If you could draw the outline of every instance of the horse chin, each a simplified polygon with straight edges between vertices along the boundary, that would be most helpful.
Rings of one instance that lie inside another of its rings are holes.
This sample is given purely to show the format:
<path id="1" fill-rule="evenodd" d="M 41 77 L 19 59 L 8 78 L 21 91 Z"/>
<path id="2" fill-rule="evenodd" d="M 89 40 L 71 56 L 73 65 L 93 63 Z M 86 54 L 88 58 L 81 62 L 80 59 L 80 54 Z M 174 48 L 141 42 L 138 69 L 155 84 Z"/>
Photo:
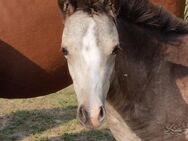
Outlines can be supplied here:
<path id="1" fill-rule="evenodd" d="M 99 120 L 95 118 L 89 117 L 88 115 L 87 120 L 85 116 L 85 118 L 80 118 L 79 114 L 78 113 L 77 118 L 82 126 L 86 128 L 91 130 L 100 128 L 103 124 L 105 119 L 101 120 Z"/>
<path id="2" fill-rule="evenodd" d="M 90 130 L 99 129 L 100 129 L 103 124 L 103 122 L 101 123 L 93 123 L 91 120 L 85 123 L 84 123 L 80 120 L 79 120 L 81 125 L 86 128 Z"/>
<path id="3" fill-rule="evenodd" d="M 87 128 L 90 129 L 95 129 L 101 127 L 101 126 L 105 119 L 106 115 L 106 110 L 104 105 L 99 102 L 98 104 L 94 104 L 96 105 L 91 107 L 85 106 L 88 104 L 82 104 L 78 107 L 77 112 L 77 117 L 82 125 Z"/>

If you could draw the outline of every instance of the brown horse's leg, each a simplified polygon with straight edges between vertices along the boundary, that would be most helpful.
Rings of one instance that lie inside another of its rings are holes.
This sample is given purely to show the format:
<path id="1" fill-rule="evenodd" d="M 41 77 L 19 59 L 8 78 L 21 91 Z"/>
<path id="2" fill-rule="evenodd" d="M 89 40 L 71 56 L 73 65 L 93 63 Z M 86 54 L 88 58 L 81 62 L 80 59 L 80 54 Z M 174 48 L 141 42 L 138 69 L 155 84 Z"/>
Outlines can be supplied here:
<path id="1" fill-rule="evenodd" d="M 183 18 L 184 16 L 185 2 L 187 0 L 151 0 L 152 2 L 162 5 L 167 8 L 167 9 L 173 13 L 177 16 Z"/>

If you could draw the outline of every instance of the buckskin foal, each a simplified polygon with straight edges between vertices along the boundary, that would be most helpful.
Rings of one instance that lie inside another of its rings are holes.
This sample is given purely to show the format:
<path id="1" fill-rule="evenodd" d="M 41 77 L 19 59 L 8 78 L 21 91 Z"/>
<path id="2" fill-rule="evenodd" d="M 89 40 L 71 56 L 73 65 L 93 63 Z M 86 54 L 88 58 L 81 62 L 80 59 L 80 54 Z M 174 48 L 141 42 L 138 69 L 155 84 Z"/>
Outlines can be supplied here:
<path id="1" fill-rule="evenodd" d="M 79 104 L 78 113 L 78 118 L 83 125 L 89 128 L 96 128 L 100 126 L 106 117 L 109 126 L 115 138 L 119 141 L 184 141 L 188 140 L 188 72 L 188 25 L 183 21 L 170 14 L 162 8 L 154 5 L 146 0 L 98 0 L 93 1 L 81 0 L 78 1 L 74 0 L 59 0 L 59 5 L 65 17 L 65 26 L 62 39 L 62 50 L 67 58 L 69 70 L 71 75 Z"/>

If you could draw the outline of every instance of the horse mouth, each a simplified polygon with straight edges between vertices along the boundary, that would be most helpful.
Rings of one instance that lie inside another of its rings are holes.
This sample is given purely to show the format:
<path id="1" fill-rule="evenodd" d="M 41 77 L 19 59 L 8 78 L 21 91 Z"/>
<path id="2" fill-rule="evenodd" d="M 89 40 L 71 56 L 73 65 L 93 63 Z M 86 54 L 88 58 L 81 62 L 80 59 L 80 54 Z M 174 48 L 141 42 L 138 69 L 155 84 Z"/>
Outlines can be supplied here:
<path id="1" fill-rule="evenodd" d="M 90 130 L 99 129 L 101 128 L 104 122 L 104 121 L 100 123 L 96 123 L 95 121 L 95 123 L 91 122 L 91 120 L 88 121 L 84 123 L 83 121 L 79 119 L 80 124 L 84 127 Z"/>
<path id="2" fill-rule="evenodd" d="M 98 111 L 99 112 L 97 112 L 93 114 L 94 116 L 88 112 L 87 111 L 83 106 L 80 106 L 80 108 L 78 108 L 77 117 L 79 120 L 82 126 L 84 126 L 86 128 L 91 129 L 95 129 L 100 128 L 103 124 L 104 120 L 105 122 L 105 117 L 106 113 L 105 108 L 101 106 Z"/>

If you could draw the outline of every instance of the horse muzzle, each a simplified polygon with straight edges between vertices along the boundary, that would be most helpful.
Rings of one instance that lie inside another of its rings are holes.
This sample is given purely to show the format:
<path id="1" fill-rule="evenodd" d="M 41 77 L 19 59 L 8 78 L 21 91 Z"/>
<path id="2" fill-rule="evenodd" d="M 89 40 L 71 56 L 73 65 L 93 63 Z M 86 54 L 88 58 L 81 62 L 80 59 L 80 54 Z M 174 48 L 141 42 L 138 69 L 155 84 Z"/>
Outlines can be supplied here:
<path id="1" fill-rule="evenodd" d="M 87 128 L 93 129 L 97 128 L 101 126 L 105 118 L 106 112 L 104 106 L 96 107 L 92 110 L 87 109 L 84 105 L 82 105 L 78 108 L 78 112 L 77 114 L 80 121 L 82 125 L 86 127 Z"/>

